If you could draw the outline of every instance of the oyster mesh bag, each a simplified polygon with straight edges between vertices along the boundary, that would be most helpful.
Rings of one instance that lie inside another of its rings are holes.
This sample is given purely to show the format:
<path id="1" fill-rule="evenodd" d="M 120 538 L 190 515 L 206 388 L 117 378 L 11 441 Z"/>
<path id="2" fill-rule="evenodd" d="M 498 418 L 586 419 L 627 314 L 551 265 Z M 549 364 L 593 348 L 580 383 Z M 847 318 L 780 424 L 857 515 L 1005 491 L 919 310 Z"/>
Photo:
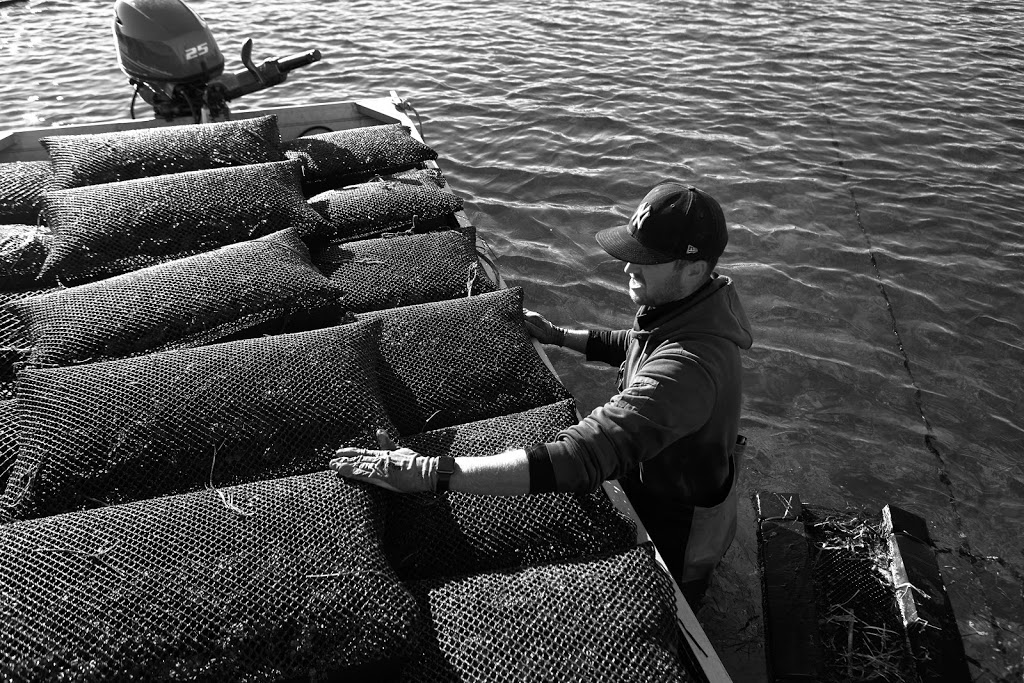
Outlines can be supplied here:
<path id="1" fill-rule="evenodd" d="M 309 199 L 309 204 L 319 212 L 331 226 L 330 237 L 337 241 L 345 241 L 365 239 L 385 233 L 411 230 L 416 232 L 459 227 L 454 214 L 463 208 L 462 200 L 449 191 L 438 188 L 432 181 L 404 178 L 380 179 L 321 193 Z"/>
<path id="2" fill-rule="evenodd" d="M 50 161 L 0 162 L 0 224 L 36 224 L 42 211 L 44 194 L 49 187 L 53 176 L 53 169 Z"/>
<path id="3" fill-rule="evenodd" d="M 0 526 L 0 595 L 4 596 L 4 634 L 0 641 L 0 679 L 13 682 L 50 680 L 245 681 L 325 680 L 339 674 L 346 680 L 374 680 L 359 671 L 376 670 L 405 651 L 418 613 L 415 602 L 393 574 L 380 550 L 384 494 L 322 472 L 211 491 L 201 491 Z"/>
<path id="4" fill-rule="evenodd" d="M 339 444 L 376 447 L 376 430 L 391 427 L 379 402 L 376 378 L 375 323 L 370 322 L 299 333 L 239 341 L 63 368 L 21 371 L 17 393 L 18 423 L 22 431 L 18 456 L 0 506 L 11 518 L 27 518 L 219 486 L 323 470 Z"/>
<path id="5" fill-rule="evenodd" d="M 417 655 L 404 669 L 403 682 L 517 683 L 521 681 L 601 681 L 670 682 L 696 680 L 689 675 L 678 654 L 683 646 L 676 620 L 674 594 L 668 577 L 656 562 L 652 545 L 643 544 L 622 552 L 570 561 L 462 577 L 407 584 L 432 622 L 431 628 L 421 634 Z"/>
<path id="6" fill-rule="evenodd" d="M 304 164 L 303 182 L 308 194 L 364 181 L 376 175 L 385 175 L 414 167 L 425 161 L 437 159 L 435 151 L 410 135 L 408 128 L 400 124 L 389 124 L 351 129 L 301 137 L 283 143 L 283 150 L 288 157 L 300 159 Z"/>
<path id="7" fill-rule="evenodd" d="M 12 399 L 2 399 L 0 403 L 0 490 L 5 487 L 10 472 L 15 462 L 18 451 L 18 430 L 16 420 L 16 404 Z"/>
<path id="8" fill-rule="evenodd" d="M 385 544 L 393 565 L 403 580 L 419 580 L 544 563 L 628 548 L 636 544 L 636 525 L 616 509 L 602 489 L 589 494 L 552 493 L 523 496 L 482 496 L 454 492 L 393 497 Z M 567 400 L 512 415 L 493 418 L 407 437 L 400 444 L 424 455 L 485 456 L 553 440 L 559 431 L 577 422 L 574 402 Z"/>
<path id="9" fill-rule="evenodd" d="M 31 351 L 29 335 L 11 306 L 13 302 L 59 290 L 59 286 L 53 288 L 0 292 L 0 399 L 13 398 L 15 390 L 18 369 L 28 360 Z"/>
<path id="10" fill-rule="evenodd" d="M 32 348 L 27 362 L 36 367 L 54 367 L 135 355 L 149 351 L 199 346 L 231 337 L 298 331 L 338 324 L 343 290 L 323 276 L 310 262 L 306 245 L 290 228 L 261 239 L 233 244 L 219 249 L 70 288 L 13 302 L 10 307 L 25 328 Z"/>
<path id="11" fill-rule="evenodd" d="M 44 284 L 54 284 L 38 278 L 51 244 L 52 238 L 49 229 L 43 226 L 16 224 L 0 226 L 0 291 L 8 291 L 29 288 L 37 288 Z"/>
<path id="12" fill-rule="evenodd" d="M 462 423 L 514 413 L 572 397 L 541 360 L 524 325 L 521 288 L 511 288 L 476 296 L 360 314 L 359 320 L 380 320 L 380 362 L 378 379 L 387 411 L 399 434 L 403 436 Z"/>
<path id="13" fill-rule="evenodd" d="M 56 276 L 64 283 L 88 281 L 195 254 L 229 244 L 257 238 L 292 227 L 305 239 L 324 234 L 329 228 L 321 216 L 308 205 L 299 189 L 296 160 L 196 171 L 48 192 L 45 201 L 47 222 L 55 235 L 41 274 Z"/>
<path id="14" fill-rule="evenodd" d="M 41 138 L 40 142 L 49 154 L 53 167 L 53 189 L 64 189 L 182 172 L 285 160 L 276 115 L 266 115 L 261 117 L 195 125 L 169 126 L 95 134 L 49 136 Z"/>
<path id="15" fill-rule="evenodd" d="M 440 170 L 432 168 L 426 169 L 413 169 L 389 174 L 386 178 L 401 180 L 413 180 L 421 182 L 425 184 L 432 184 L 442 189 L 447 187 L 447 182 Z"/>
<path id="16" fill-rule="evenodd" d="M 356 313 L 425 303 L 495 291 L 496 287 L 486 275 L 478 260 L 474 241 L 461 232 L 449 230 L 418 235 L 396 235 L 373 239 L 341 243 L 333 242 L 325 248 L 314 253 L 313 262 L 335 285 L 346 292 L 345 308 Z"/>

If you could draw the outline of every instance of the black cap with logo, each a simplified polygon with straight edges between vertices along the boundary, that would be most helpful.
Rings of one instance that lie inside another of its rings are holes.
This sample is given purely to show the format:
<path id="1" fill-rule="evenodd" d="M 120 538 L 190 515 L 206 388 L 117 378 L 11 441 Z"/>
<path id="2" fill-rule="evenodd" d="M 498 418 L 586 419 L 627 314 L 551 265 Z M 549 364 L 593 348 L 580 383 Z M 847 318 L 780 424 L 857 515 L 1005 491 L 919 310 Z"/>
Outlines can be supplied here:
<path id="1" fill-rule="evenodd" d="M 644 265 L 665 263 L 680 259 L 693 261 L 718 259 L 729 242 L 724 215 L 718 201 L 702 190 L 674 181 L 663 181 L 649 191 L 637 208 L 627 225 L 602 230 L 595 235 L 599 245 L 609 254 L 618 260 Z"/>

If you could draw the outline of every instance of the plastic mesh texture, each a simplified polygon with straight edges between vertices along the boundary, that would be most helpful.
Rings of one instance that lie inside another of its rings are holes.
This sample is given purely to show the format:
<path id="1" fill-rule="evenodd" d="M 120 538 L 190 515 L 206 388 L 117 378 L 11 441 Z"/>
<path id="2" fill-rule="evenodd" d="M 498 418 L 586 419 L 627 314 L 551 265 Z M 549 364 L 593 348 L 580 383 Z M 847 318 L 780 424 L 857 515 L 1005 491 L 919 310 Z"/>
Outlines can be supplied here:
<path id="1" fill-rule="evenodd" d="M 436 169 L 414 169 L 390 174 L 387 178 L 395 179 L 415 180 L 426 183 L 430 183 L 442 189 L 447 187 L 447 182 L 440 170 Z"/>
<path id="2" fill-rule="evenodd" d="M 28 334 L 21 322 L 13 310 L 14 303 L 27 298 L 34 297 L 61 290 L 61 287 L 48 287 L 9 291 L 0 291 L 0 349 L 27 349 L 30 343 Z"/>
<path id="3" fill-rule="evenodd" d="M 388 414 L 402 436 L 526 410 L 572 397 L 542 361 L 533 346 L 523 321 L 521 288 L 511 288 L 477 296 L 360 314 L 359 319 L 381 321 L 380 342 L 381 361 L 378 378 Z"/>
<path id="4" fill-rule="evenodd" d="M 550 493 L 525 496 L 479 496 L 454 492 L 393 497 L 385 546 L 395 569 L 404 580 L 420 580 L 539 564 L 625 549 L 636 544 L 636 525 L 618 511 L 602 489 L 589 494 Z M 400 444 L 426 455 L 485 456 L 553 440 L 559 431 L 577 422 L 574 402 L 567 400 L 536 409 L 407 437 Z"/>
<path id="5" fill-rule="evenodd" d="M 233 336 L 307 330 L 339 323 L 343 290 L 323 276 L 310 262 L 306 245 L 291 229 L 257 240 L 234 244 L 209 252 L 12 303 L 11 308 L 22 322 L 31 342 L 30 365 L 37 367 L 54 367 L 135 355 L 149 351 L 200 346 Z"/>
<path id="6" fill-rule="evenodd" d="M 27 361 L 31 351 L 29 338 L 26 330 L 9 304 L 27 298 L 59 290 L 59 286 L 54 288 L 0 292 L 0 399 L 13 398 L 18 368 Z"/>
<path id="7" fill-rule="evenodd" d="M 677 654 L 683 645 L 676 623 L 674 597 L 669 578 L 657 564 L 650 543 L 614 555 L 437 581 L 408 584 L 432 620 L 432 630 L 423 634 L 417 660 L 406 666 L 403 680 L 407 682 L 464 683 L 603 681 L 648 683 L 692 680 Z"/>
<path id="8" fill-rule="evenodd" d="M 298 162 L 288 161 L 189 172 L 48 192 L 45 200 L 47 221 L 55 235 L 41 274 L 55 276 L 65 283 L 92 280 L 207 251 L 224 245 L 260 237 L 292 227 L 304 238 L 325 234 L 331 227 L 306 203 L 298 185 Z"/>
<path id="9" fill-rule="evenodd" d="M 0 400 L 0 489 L 6 486 L 7 479 L 16 460 L 18 449 L 18 432 L 16 420 L 16 403 L 10 399 Z"/>
<path id="10" fill-rule="evenodd" d="M 309 194 L 364 181 L 376 175 L 385 175 L 413 167 L 425 161 L 437 159 L 435 151 L 410 135 L 408 128 L 400 124 L 389 124 L 345 130 L 301 137 L 283 143 L 283 149 L 288 157 L 301 159 L 304 167 L 304 184 Z"/>
<path id="11" fill-rule="evenodd" d="M 804 505 L 802 514 L 812 549 L 813 580 L 818 607 L 819 629 L 826 661 L 826 681 L 873 680 L 898 681 L 906 680 L 903 674 L 915 670 L 889 570 L 891 559 L 879 517 Z"/>
<path id="12" fill-rule="evenodd" d="M 53 166 L 53 189 L 57 190 L 190 171 L 280 161 L 285 160 L 276 116 L 268 115 L 255 118 L 197 125 L 168 126 L 97 134 L 47 136 L 39 140 L 48 152 Z"/>
<path id="13" fill-rule="evenodd" d="M 399 235 L 367 240 L 331 244 L 314 254 L 313 262 L 332 282 L 345 292 L 345 307 L 354 312 L 364 312 L 457 298 L 496 290 L 494 283 L 488 278 L 479 262 L 473 241 L 467 239 L 462 232 L 444 231 L 419 235 Z"/>
<path id="14" fill-rule="evenodd" d="M 364 323 L 55 369 L 22 371 L 17 389 L 18 422 L 22 430 L 19 455 L 0 505 L 12 519 L 26 518 L 201 489 L 205 486 L 223 486 L 323 470 L 339 444 L 376 447 L 376 429 L 392 429 L 378 400 L 374 323 Z"/>
<path id="15" fill-rule="evenodd" d="M 341 241 L 364 239 L 385 233 L 409 230 L 418 231 L 459 227 L 453 215 L 464 207 L 462 200 L 449 191 L 439 189 L 433 182 L 406 178 L 380 179 L 318 194 L 309 200 L 310 205 L 320 212 L 331 226 L 331 238 Z"/>
<path id="16" fill-rule="evenodd" d="M 0 162 L 0 224 L 36 224 L 42 211 L 44 194 L 49 187 L 53 176 L 53 169 L 50 161 Z"/>
<path id="17" fill-rule="evenodd" d="M 37 288 L 46 281 L 37 280 L 53 239 L 48 227 L 32 225 L 12 224 L 0 226 L 0 291 L 6 291 L 27 288 Z"/>
<path id="18" fill-rule="evenodd" d="M 7 681 L 73 680 L 78 681 L 140 680 L 261 681 L 327 679 L 328 675 L 405 653 L 418 608 L 408 592 L 396 579 L 379 550 L 383 494 L 364 486 L 347 484 L 327 472 L 239 486 L 221 491 L 234 508 L 210 490 L 0 526 L 0 593 L 3 597 L 4 634 L 0 641 L 0 679 Z M 343 680 L 360 680 L 343 674 Z"/>

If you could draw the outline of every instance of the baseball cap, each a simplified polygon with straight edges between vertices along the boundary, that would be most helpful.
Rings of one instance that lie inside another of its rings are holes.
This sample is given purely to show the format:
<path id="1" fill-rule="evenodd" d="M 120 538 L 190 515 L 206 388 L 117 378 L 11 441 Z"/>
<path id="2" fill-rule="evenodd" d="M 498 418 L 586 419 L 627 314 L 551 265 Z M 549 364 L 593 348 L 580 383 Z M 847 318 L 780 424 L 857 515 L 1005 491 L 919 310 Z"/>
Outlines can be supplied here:
<path id="1" fill-rule="evenodd" d="M 665 263 L 679 259 L 690 260 L 710 260 L 720 258 L 729 240 L 723 212 L 717 201 L 703 190 L 675 181 L 663 181 L 650 190 L 641 202 L 627 224 L 599 231 L 596 236 L 599 245 L 609 254 L 618 260 L 644 265 Z"/>

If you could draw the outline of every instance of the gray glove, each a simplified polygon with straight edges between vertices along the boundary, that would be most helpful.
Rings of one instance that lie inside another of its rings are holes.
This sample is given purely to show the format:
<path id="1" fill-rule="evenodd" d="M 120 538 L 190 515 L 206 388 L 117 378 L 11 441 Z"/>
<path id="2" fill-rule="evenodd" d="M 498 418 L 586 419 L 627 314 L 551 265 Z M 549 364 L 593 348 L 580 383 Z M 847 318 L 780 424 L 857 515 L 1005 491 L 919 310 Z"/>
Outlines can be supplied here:
<path id="1" fill-rule="evenodd" d="M 407 448 L 397 448 L 385 430 L 379 430 L 377 434 L 382 450 L 344 447 L 338 449 L 330 463 L 330 468 L 344 477 L 370 483 L 395 492 L 430 492 L 435 491 L 438 477 L 438 459 L 421 455 Z"/>
<path id="2" fill-rule="evenodd" d="M 538 313 L 524 309 L 524 322 L 530 334 L 540 342 L 544 344 L 563 346 L 565 342 L 566 330 L 554 325 Z"/>

